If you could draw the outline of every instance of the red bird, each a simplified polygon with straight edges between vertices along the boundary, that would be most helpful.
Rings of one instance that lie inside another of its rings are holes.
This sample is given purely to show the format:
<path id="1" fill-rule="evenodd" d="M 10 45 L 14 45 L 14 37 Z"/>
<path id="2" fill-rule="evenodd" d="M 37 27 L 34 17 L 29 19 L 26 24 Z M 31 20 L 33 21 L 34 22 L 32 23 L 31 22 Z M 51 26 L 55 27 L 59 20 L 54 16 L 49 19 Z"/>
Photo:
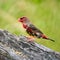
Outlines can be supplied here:
<path id="1" fill-rule="evenodd" d="M 34 37 L 34 36 L 38 38 L 41 38 L 53 41 L 53 42 L 55 41 L 51 39 L 44 35 L 43 32 L 42 32 L 31 23 L 27 17 L 21 17 L 23 18 L 19 18 L 19 23 L 20 21 L 23 25 L 23 26 L 26 30 L 26 31 L 29 35 Z"/>

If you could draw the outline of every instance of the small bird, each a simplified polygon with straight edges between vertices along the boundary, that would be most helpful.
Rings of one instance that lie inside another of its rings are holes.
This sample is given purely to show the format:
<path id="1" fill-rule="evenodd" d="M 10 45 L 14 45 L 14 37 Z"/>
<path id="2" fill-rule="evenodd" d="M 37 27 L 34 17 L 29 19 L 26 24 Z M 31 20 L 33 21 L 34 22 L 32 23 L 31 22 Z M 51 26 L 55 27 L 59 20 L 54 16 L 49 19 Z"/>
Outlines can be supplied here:
<path id="1" fill-rule="evenodd" d="M 25 27 L 26 32 L 31 36 L 44 39 L 49 40 L 54 42 L 54 40 L 49 38 L 48 37 L 44 35 L 44 33 L 33 25 L 27 17 L 21 17 L 23 18 L 19 18 L 18 21 L 22 23 L 23 27 L 24 29 Z"/>

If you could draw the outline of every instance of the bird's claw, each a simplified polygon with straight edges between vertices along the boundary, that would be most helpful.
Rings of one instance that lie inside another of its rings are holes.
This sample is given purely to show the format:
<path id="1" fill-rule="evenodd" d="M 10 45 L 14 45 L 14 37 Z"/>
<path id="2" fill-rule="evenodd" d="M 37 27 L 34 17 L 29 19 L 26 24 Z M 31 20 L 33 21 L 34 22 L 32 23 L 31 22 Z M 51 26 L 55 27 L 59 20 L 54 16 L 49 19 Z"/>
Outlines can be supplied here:
<path id="1" fill-rule="evenodd" d="M 36 39 L 29 37 L 27 37 L 28 41 L 28 42 L 32 42 Z"/>

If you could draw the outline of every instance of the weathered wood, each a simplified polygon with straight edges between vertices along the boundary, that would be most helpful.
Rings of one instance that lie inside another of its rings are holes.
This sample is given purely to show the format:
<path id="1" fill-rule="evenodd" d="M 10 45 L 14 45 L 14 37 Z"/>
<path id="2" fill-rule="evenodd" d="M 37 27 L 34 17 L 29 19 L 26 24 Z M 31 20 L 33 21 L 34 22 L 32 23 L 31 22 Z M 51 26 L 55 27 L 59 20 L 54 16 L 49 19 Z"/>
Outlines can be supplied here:
<path id="1" fill-rule="evenodd" d="M 40 45 L 35 42 L 30 42 L 26 41 L 29 39 L 27 37 L 23 36 L 19 36 L 19 37 L 13 34 L 12 34 L 5 30 L 0 30 L 0 60 L 60 60 L 60 53 L 54 51 L 42 45 Z"/>

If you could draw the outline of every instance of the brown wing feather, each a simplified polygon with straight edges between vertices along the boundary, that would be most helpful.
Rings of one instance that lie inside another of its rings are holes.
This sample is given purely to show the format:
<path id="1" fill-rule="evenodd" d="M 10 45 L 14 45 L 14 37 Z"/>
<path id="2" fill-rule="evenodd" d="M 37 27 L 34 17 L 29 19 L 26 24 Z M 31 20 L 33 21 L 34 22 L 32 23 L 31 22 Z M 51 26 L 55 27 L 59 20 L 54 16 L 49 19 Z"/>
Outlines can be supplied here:
<path id="1" fill-rule="evenodd" d="M 41 34 L 43 34 L 40 30 L 35 27 L 34 25 L 30 24 L 26 31 L 27 31 L 27 33 L 33 36 L 35 36 L 39 38 L 41 37 Z"/>
<path id="2" fill-rule="evenodd" d="M 29 26 L 33 31 L 38 32 L 42 34 L 43 34 L 40 30 L 33 25 L 32 24 Z"/>

